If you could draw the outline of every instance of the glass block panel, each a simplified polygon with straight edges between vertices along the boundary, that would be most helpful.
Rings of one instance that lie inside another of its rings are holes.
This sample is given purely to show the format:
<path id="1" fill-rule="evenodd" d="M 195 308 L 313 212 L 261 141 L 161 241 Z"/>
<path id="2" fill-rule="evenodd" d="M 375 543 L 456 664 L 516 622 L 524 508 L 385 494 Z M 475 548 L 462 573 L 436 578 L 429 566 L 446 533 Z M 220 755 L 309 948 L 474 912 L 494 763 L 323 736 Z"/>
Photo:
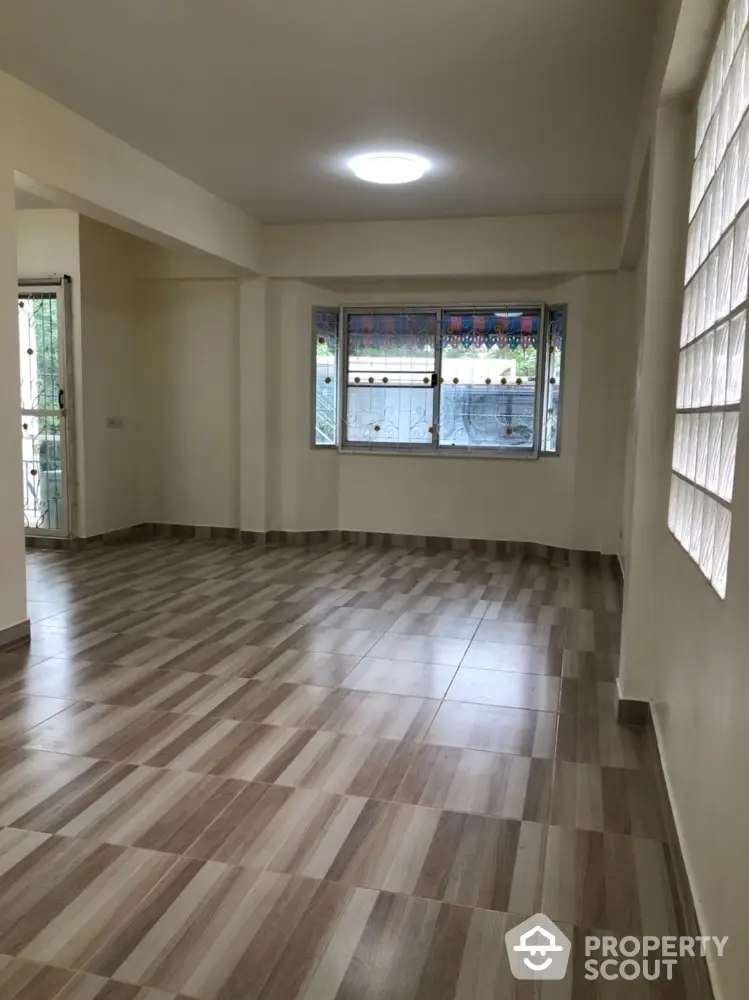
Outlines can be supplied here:
<path id="1" fill-rule="evenodd" d="M 698 416 L 697 447 L 697 454 L 695 478 L 694 482 L 705 488 L 707 475 L 708 457 L 708 440 L 710 420 L 710 414 L 703 413 Z"/>
<path id="2" fill-rule="evenodd" d="M 683 450 L 684 448 L 685 416 L 681 414 L 677 414 L 675 419 L 674 436 L 674 440 L 672 454 L 672 469 L 678 472 L 682 472 Z"/>
<path id="3" fill-rule="evenodd" d="M 730 405 L 741 402 L 746 328 L 746 313 L 741 313 L 732 320 L 730 324 L 728 354 L 726 403 Z"/>
<path id="4" fill-rule="evenodd" d="M 690 413 L 687 417 L 687 437 L 686 442 L 684 476 L 694 482 L 696 473 L 697 449 L 698 415 Z"/>
<path id="5" fill-rule="evenodd" d="M 707 263 L 706 299 L 704 324 L 700 333 L 712 326 L 716 319 L 718 275 L 718 252 L 716 248 L 711 253 Z"/>
<path id="6" fill-rule="evenodd" d="M 691 528 L 688 545 L 688 551 L 692 558 L 699 561 L 702 543 L 702 525 L 704 504 L 706 497 L 700 490 L 693 490 L 693 498 Z"/>
<path id="7" fill-rule="evenodd" d="M 668 524 L 669 530 L 675 534 L 676 528 L 676 516 L 678 504 L 678 494 L 680 481 L 678 477 L 672 475 L 671 480 L 669 501 Z"/>
<path id="8" fill-rule="evenodd" d="M 703 264 L 697 273 L 695 280 L 695 291 L 697 307 L 695 320 L 694 333 L 694 337 L 698 336 L 707 328 L 706 317 L 706 293 L 707 271 L 707 265 Z"/>
<path id="9" fill-rule="evenodd" d="M 725 323 L 718 327 L 715 333 L 714 348 L 712 406 L 723 406 L 726 402 L 728 345 L 729 335 L 729 324 Z"/>
<path id="10" fill-rule="evenodd" d="M 726 79 L 732 53 L 729 54 L 726 42 L 726 25 L 724 20 L 721 26 L 719 49 L 720 55 L 720 60 L 717 66 L 717 74 L 716 84 L 718 98 L 722 90 Z"/>
<path id="11" fill-rule="evenodd" d="M 705 497 L 703 505 L 703 512 L 701 538 L 701 547 L 699 557 L 699 565 L 704 575 L 710 580 L 713 568 L 716 515 L 718 505 L 716 501 L 709 497 Z"/>
<path id="12" fill-rule="evenodd" d="M 729 231 L 721 240 L 718 252 L 717 288 L 716 309 L 716 318 L 721 319 L 727 316 L 731 310 L 732 272 L 733 244 L 734 236 L 733 229 Z"/>
<path id="13" fill-rule="evenodd" d="M 746 299 L 749 286 L 749 208 L 742 213 L 736 223 L 734 233 L 732 276 L 731 309 L 735 309 Z"/>
<path id="14" fill-rule="evenodd" d="M 692 287 L 688 286 L 685 291 L 682 314 L 682 320 L 680 336 L 680 347 L 685 346 L 688 341 L 690 316 L 692 307 Z"/>
<path id="15" fill-rule="evenodd" d="M 695 351 L 693 345 L 684 350 L 685 362 L 685 376 L 684 385 L 683 408 L 688 409 L 692 407 L 693 392 L 695 368 Z"/>
<path id="16" fill-rule="evenodd" d="M 679 540 L 688 550 L 691 540 L 691 536 L 693 504 L 696 488 L 687 483 L 682 483 L 682 499 L 683 509 Z"/>
<path id="17" fill-rule="evenodd" d="M 738 412 L 727 412 L 724 414 L 720 464 L 720 477 L 718 495 L 728 502 L 732 500 L 738 434 L 739 416 Z"/>
<path id="18" fill-rule="evenodd" d="M 686 373 L 686 360 L 687 352 L 683 350 L 679 353 L 678 366 L 677 395 L 677 411 L 684 408 L 685 385 Z"/>
<path id="19" fill-rule="evenodd" d="M 714 552 L 712 576 L 711 580 L 714 588 L 721 598 L 725 597 L 726 593 L 727 573 L 731 533 L 731 512 L 718 503 L 716 511 Z"/>
<path id="20" fill-rule="evenodd" d="M 696 223 L 694 219 L 689 225 L 687 243 L 687 252 L 685 270 L 685 286 L 689 283 L 696 269 L 695 240 L 696 242 Z"/>
<path id="21" fill-rule="evenodd" d="M 706 173 L 708 180 L 712 179 L 716 171 L 717 165 L 717 146 L 718 124 L 717 115 L 714 115 L 713 119 L 709 128 L 706 143 Z"/>
<path id="22" fill-rule="evenodd" d="M 716 144 L 716 164 L 721 161 L 727 147 L 730 134 L 730 119 L 731 115 L 730 102 L 730 74 L 726 87 L 720 99 L 716 116 L 717 123 Z"/>
<path id="23" fill-rule="evenodd" d="M 707 259 L 710 249 L 710 238 L 711 234 L 710 223 L 710 192 L 707 192 L 703 200 L 700 211 L 701 212 L 700 233 L 700 254 L 699 261 L 701 265 Z"/>
<path id="24" fill-rule="evenodd" d="M 730 0 L 724 17 L 725 31 L 725 43 L 724 60 L 726 66 L 731 67 L 732 60 L 737 47 L 738 39 L 735 32 L 735 0 Z"/>
<path id="25" fill-rule="evenodd" d="M 707 470 L 705 487 L 714 494 L 718 494 L 720 483 L 720 467 L 722 440 L 723 418 L 723 412 L 714 412 L 709 415 L 710 422 L 708 434 L 707 455 Z"/>
<path id="26" fill-rule="evenodd" d="M 716 176 L 712 182 L 713 189 L 712 216 L 715 235 L 713 243 L 717 241 L 728 226 L 728 224 L 731 220 L 726 221 L 725 216 L 724 202 L 725 186 L 726 167 L 725 161 L 719 166 Z"/>
<path id="27" fill-rule="evenodd" d="M 746 43 L 746 35 L 744 34 L 747 24 L 747 20 L 749 13 L 749 4 L 748 0 L 736 0 L 736 18 L 735 23 L 737 35 L 740 40 L 740 44 L 743 45 Z"/>
<path id="28" fill-rule="evenodd" d="M 745 121 L 737 135 L 737 149 L 736 158 L 728 161 L 727 168 L 728 172 L 735 171 L 735 177 L 728 182 L 732 197 L 730 209 L 733 218 L 749 199 L 749 122 Z"/>
<path id="29" fill-rule="evenodd" d="M 735 113 L 735 127 L 739 126 L 746 110 L 749 105 L 749 93 L 747 90 L 746 84 L 748 44 L 747 35 L 743 34 L 740 38 L 740 42 L 736 58 L 737 78 Z"/>
<path id="30" fill-rule="evenodd" d="M 715 344 L 715 332 L 712 331 L 703 338 L 703 351 L 701 359 L 700 381 L 701 387 L 701 400 L 699 405 L 703 407 L 710 407 L 712 400 L 713 378 L 714 348 Z"/>

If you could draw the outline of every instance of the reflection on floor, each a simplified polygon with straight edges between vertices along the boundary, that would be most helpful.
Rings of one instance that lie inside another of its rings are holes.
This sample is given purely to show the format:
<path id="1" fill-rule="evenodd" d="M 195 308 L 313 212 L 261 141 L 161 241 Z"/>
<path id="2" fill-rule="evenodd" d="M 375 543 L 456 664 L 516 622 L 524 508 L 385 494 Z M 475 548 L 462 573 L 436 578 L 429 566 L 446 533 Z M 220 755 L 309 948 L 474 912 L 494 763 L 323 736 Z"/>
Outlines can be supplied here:
<path id="1" fill-rule="evenodd" d="M 344 547 L 247 549 L 214 542 L 156 541 L 80 554 L 36 552 L 29 555 L 29 598 L 35 633 L 28 652 L 0 654 L 0 995 L 6 1000 L 166 1000 L 175 995 L 212 1000 L 354 1000 L 493 1000 L 497 998 L 692 997 L 687 959 L 672 983 L 592 983 L 585 981 L 581 945 L 585 929 L 623 935 L 679 933 L 671 869 L 646 739 L 615 724 L 613 710 L 621 602 L 614 574 L 598 565 L 554 565 L 542 559 Z M 562 983 L 520 983 L 512 978 L 503 943 L 504 932 L 541 909 L 574 938 L 573 970 Z"/>

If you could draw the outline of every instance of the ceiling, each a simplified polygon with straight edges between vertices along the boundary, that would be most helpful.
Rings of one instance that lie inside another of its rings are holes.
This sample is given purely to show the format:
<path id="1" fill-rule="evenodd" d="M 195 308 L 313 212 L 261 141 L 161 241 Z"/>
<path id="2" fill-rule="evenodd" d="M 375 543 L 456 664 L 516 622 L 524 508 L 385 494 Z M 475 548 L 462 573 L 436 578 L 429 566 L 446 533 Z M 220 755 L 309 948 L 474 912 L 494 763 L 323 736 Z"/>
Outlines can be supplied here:
<path id="1" fill-rule="evenodd" d="M 4 6 L 0 43 L 0 67 L 222 197 L 267 222 L 397 219 L 608 209 L 621 205 L 652 38 L 657 0 L 329 0 L 130 0 L 126 3 L 75 0 L 28 0 Z M 424 181 L 396 188 L 367 185 L 349 175 L 344 162 L 354 154 L 378 149 L 406 149 L 430 157 L 435 167 Z"/>

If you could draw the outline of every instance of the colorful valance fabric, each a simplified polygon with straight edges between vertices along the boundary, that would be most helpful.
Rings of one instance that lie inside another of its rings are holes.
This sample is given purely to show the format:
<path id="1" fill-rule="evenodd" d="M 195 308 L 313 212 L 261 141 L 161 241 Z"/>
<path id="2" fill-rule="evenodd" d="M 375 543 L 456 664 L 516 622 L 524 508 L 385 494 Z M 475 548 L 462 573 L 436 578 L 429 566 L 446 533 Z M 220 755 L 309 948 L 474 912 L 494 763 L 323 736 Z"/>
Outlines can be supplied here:
<path id="1" fill-rule="evenodd" d="M 367 349 L 392 349 L 405 343 L 420 349 L 435 350 L 437 334 L 437 319 L 435 313 L 388 313 L 360 314 L 347 315 L 347 331 L 350 348 L 354 353 L 358 345 Z"/>
<path id="2" fill-rule="evenodd" d="M 443 325 L 442 341 L 444 346 L 483 347 L 509 347 L 513 349 L 517 347 L 527 348 L 538 346 L 539 315 L 535 313 L 502 314 L 487 313 L 475 314 L 443 315 Z"/>

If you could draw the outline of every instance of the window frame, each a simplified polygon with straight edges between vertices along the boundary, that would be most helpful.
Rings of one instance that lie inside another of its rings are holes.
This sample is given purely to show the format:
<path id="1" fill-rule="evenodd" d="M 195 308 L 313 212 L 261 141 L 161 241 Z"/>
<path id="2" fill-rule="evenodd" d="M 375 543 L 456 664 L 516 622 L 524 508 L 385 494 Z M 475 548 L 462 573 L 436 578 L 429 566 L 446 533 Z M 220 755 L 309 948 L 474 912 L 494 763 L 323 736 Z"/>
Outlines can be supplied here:
<path id="1" fill-rule="evenodd" d="M 561 456 L 562 429 L 562 418 L 564 399 L 565 375 L 567 351 L 567 331 L 568 307 L 566 303 L 553 303 L 546 306 L 546 314 L 544 365 L 541 432 L 542 436 L 540 443 L 540 457 L 552 458 Z M 551 329 L 553 314 L 561 313 L 561 356 L 559 368 L 559 388 L 556 445 L 554 449 L 544 449 L 543 444 L 544 430 L 546 421 L 548 398 L 550 393 L 549 372 L 549 365 L 551 349 Z"/>
<path id="2" fill-rule="evenodd" d="M 316 450 L 325 450 L 338 449 L 341 435 L 340 384 L 341 367 L 340 362 L 341 338 L 341 310 L 340 306 L 313 305 L 311 311 L 310 330 L 312 355 L 311 360 L 310 388 L 311 396 L 311 417 L 310 426 L 311 447 Z M 335 440 L 328 444 L 317 442 L 317 352 L 318 338 L 317 317 L 318 313 L 328 313 L 337 315 L 336 342 L 336 350 L 334 364 L 336 383 L 336 401 Z"/>
<path id="3" fill-rule="evenodd" d="M 313 305 L 311 312 L 312 359 L 311 386 L 311 445 L 316 450 L 336 450 L 342 454 L 401 454 L 413 456 L 529 460 L 559 457 L 561 450 L 561 436 L 567 345 L 568 308 L 566 304 L 524 300 L 507 302 L 464 302 L 435 305 L 415 303 L 383 304 L 354 303 L 339 307 Z M 347 417 L 349 360 L 348 319 L 349 315 L 408 313 L 434 314 L 437 329 L 434 361 L 438 382 L 434 389 L 433 413 L 434 426 L 438 427 L 441 407 L 443 316 L 492 312 L 517 312 L 534 312 L 539 316 L 534 408 L 534 443 L 528 448 L 460 445 L 441 445 L 438 435 L 431 443 L 395 443 L 380 442 L 372 446 L 361 442 L 347 443 L 344 432 Z M 338 312 L 336 371 L 337 387 L 337 422 L 335 443 L 325 444 L 316 442 L 317 402 L 316 369 L 317 331 L 316 319 L 319 312 Z M 547 383 L 552 314 L 562 311 L 563 317 L 562 355 L 559 373 L 560 385 L 556 450 L 543 450 L 544 429 L 549 388 Z"/>

